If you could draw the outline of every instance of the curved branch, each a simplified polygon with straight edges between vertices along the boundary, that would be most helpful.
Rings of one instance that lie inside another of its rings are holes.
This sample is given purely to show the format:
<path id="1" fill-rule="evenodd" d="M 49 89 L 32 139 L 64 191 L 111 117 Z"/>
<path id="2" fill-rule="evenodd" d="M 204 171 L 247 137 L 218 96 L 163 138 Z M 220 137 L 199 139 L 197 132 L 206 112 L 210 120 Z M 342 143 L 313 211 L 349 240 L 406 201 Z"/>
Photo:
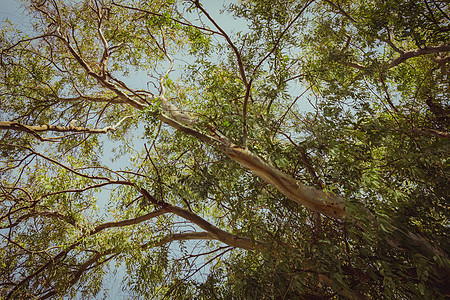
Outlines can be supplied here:
<path id="1" fill-rule="evenodd" d="M 181 217 L 190 221 L 197 225 L 201 228 L 207 231 L 216 239 L 230 246 L 244 249 L 249 250 L 259 250 L 266 244 L 259 241 L 255 241 L 249 238 L 236 235 L 227 232 L 223 230 L 218 228 L 199 216 L 185 209 L 170 205 L 166 205 L 166 209 Z"/>
<path id="2" fill-rule="evenodd" d="M 312 210 L 323 214 L 330 217 L 341 219 L 347 215 L 345 211 L 345 204 L 343 198 L 339 196 L 326 193 L 318 189 L 299 183 L 292 177 L 283 173 L 279 170 L 258 156 L 247 150 L 235 145 L 224 149 L 228 156 L 239 163 L 270 184 L 284 195 L 295 202 L 303 205 Z"/>
<path id="3" fill-rule="evenodd" d="M 411 58 L 427 54 L 443 52 L 450 52 L 450 45 L 440 45 L 442 46 L 432 47 L 427 47 L 422 49 L 418 49 L 402 53 L 397 59 L 395 59 L 388 64 L 387 68 L 391 68 L 396 66 L 405 61 Z"/>
<path id="4" fill-rule="evenodd" d="M 171 212 L 166 209 L 160 209 L 144 215 L 131 219 L 130 219 L 114 222 L 109 222 L 103 223 L 95 227 L 93 231 L 89 234 L 95 234 L 103 230 L 110 228 L 118 228 L 137 224 L 167 213 Z"/>
<path id="5" fill-rule="evenodd" d="M 141 187 L 140 191 L 143 196 L 153 204 L 162 206 L 163 210 L 173 213 L 185 219 L 190 221 L 209 233 L 216 239 L 230 246 L 244 249 L 249 250 L 260 250 L 265 244 L 264 242 L 256 241 L 249 238 L 236 235 L 227 232 L 213 225 L 201 217 L 190 211 L 164 202 L 160 202 L 155 199 L 148 191 Z"/>

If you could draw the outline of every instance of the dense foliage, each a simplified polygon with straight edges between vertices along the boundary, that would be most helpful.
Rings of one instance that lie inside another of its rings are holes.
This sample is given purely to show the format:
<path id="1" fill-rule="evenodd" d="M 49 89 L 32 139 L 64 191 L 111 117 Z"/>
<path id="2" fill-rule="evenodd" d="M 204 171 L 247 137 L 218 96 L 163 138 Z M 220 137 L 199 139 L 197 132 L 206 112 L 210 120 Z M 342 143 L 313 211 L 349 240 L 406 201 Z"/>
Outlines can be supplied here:
<path id="1" fill-rule="evenodd" d="M 23 3 L 30 26 L 5 21 L 0 31 L 0 240 L 0 298 L 18 298 L 101 297 L 105 281 L 117 268 L 126 273 L 121 286 L 125 294 L 140 299 L 443 299 L 450 295 L 449 224 L 448 214 L 450 95 L 450 9 L 445 0 L 243 0 L 219 5 L 196 0 L 88 0 L 84 1 L 28 0 Z"/>

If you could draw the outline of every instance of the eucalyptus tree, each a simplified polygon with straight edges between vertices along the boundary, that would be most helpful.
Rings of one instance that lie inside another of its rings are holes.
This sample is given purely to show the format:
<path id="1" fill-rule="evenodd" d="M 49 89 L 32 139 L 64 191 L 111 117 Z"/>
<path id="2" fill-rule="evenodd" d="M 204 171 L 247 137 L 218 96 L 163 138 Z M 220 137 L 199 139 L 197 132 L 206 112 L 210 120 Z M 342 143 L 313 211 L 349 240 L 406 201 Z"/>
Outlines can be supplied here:
<path id="1" fill-rule="evenodd" d="M 221 10 L 206 1 L 139 0 L 33 1 L 23 2 L 32 29 L 24 31 L 11 22 L 4 22 L 1 32 L 0 72 L 1 234 L 0 295 L 4 298 L 94 297 L 102 291 L 102 281 L 121 265 L 125 270 L 122 290 L 136 298 L 214 299 L 443 298 L 449 294 L 448 198 L 450 11 L 444 0 L 411 1 L 247 0 L 225 3 Z M 232 31 L 225 18 L 237 21 Z"/>

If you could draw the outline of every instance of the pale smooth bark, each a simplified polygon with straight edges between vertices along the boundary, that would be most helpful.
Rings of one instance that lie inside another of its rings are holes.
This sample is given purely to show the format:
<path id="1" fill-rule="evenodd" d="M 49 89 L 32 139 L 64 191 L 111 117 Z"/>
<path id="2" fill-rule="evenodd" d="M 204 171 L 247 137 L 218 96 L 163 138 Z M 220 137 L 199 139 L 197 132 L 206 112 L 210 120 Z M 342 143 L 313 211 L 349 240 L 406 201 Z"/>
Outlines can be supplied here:
<path id="1" fill-rule="evenodd" d="M 182 124 L 194 124 L 196 120 L 182 113 L 173 105 L 168 106 L 167 101 L 164 97 L 160 97 L 161 102 L 163 107 L 170 107 L 170 111 L 167 112 L 172 118 L 162 114 L 160 120 L 172 127 L 195 137 L 218 148 L 229 157 L 268 183 L 289 199 L 306 207 L 314 211 L 325 215 L 334 218 L 342 219 L 346 216 L 344 198 L 330 193 L 326 193 L 319 189 L 305 185 L 299 182 L 294 178 L 282 172 L 261 157 L 244 148 L 233 144 L 230 140 L 217 130 L 209 128 L 210 135 L 205 134 L 198 131 L 189 126 Z"/>

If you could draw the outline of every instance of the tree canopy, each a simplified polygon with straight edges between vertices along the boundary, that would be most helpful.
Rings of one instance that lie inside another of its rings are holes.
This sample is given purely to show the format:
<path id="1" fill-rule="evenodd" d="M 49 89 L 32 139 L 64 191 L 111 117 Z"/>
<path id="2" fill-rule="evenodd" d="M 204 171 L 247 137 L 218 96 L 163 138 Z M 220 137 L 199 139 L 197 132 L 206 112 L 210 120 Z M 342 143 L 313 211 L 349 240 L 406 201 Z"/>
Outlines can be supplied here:
<path id="1" fill-rule="evenodd" d="M 5 299 L 80 297 L 88 299 L 101 296 L 104 280 L 119 267 L 126 271 L 121 287 L 130 297 L 143 299 L 442 299 L 450 295 L 449 224 L 448 216 L 450 95 L 450 9 L 445 0 L 246 0 L 217 3 L 195 0 L 88 0 L 84 1 L 28 0 L 24 1 L 29 29 L 9 21 L 3 22 L 0 33 L 0 298 Z"/>

